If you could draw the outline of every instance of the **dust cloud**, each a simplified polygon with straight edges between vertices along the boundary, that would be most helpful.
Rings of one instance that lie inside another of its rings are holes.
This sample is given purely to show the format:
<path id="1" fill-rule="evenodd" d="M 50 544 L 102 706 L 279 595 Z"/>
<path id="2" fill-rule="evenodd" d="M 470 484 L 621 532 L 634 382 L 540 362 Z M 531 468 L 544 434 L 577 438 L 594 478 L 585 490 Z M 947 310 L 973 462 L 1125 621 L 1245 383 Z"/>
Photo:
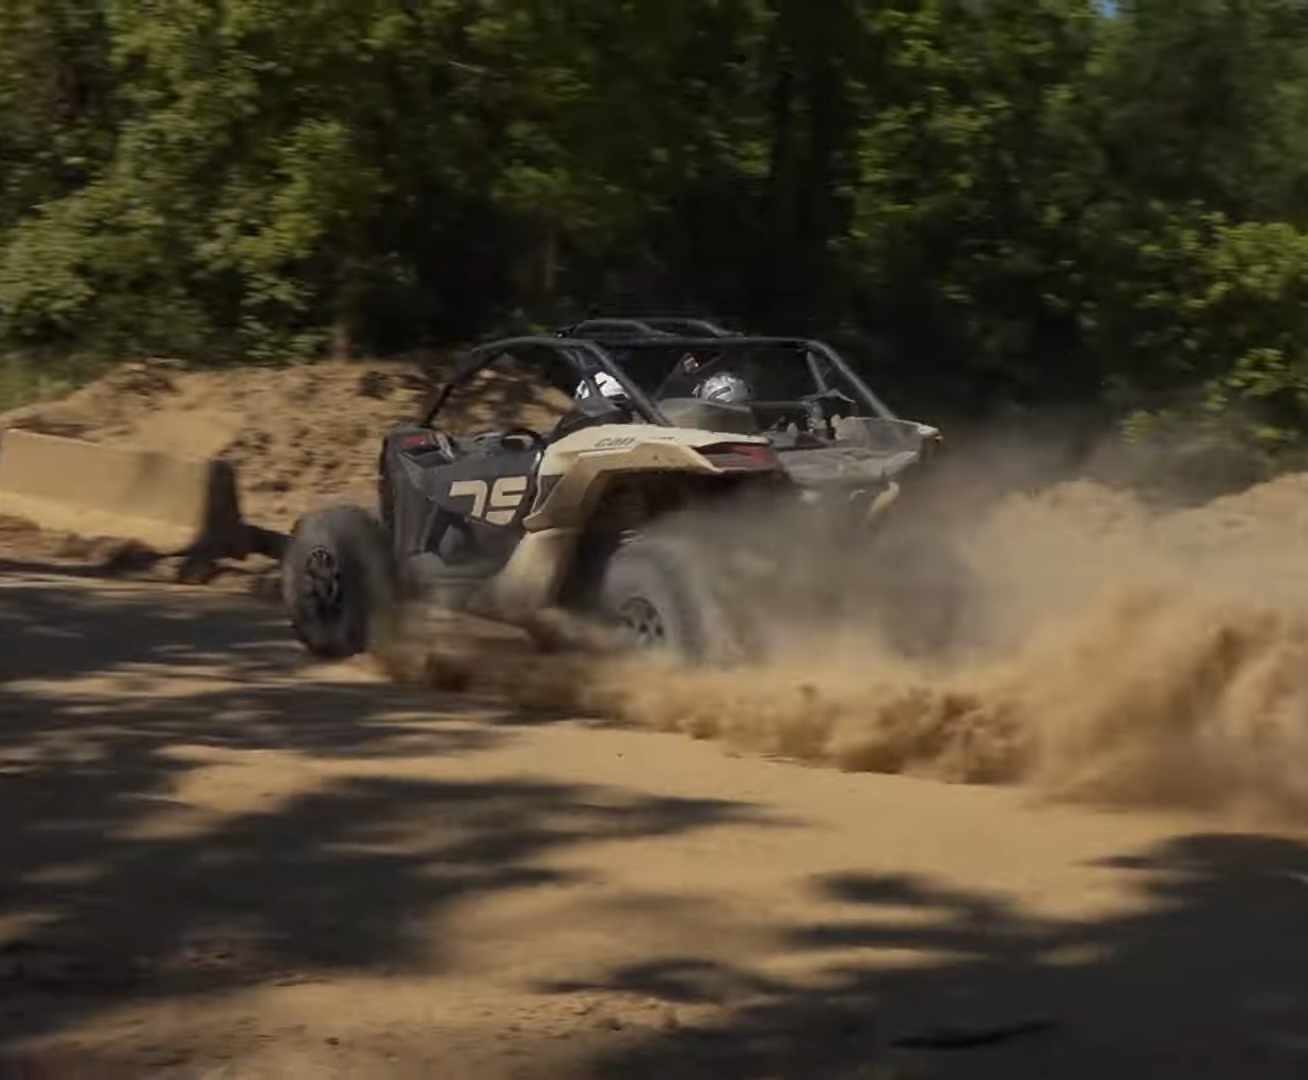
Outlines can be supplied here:
<path id="1" fill-rule="evenodd" d="M 732 669 L 681 669 L 663 659 L 623 657 L 593 634 L 576 647 L 532 655 L 489 632 L 423 635 L 441 644 L 391 671 L 457 688 L 494 690 L 526 706 L 591 712 L 631 724 L 724 742 L 736 748 L 846 770 L 906 774 L 955 782 L 1027 784 L 1049 797 L 1122 805 L 1214 810 L 1246 817 L 1308 818 L 1308 580 L 1303 545 L 1308 532 L 1308 475 L 1291 475 L 1193 509 L 1156 510 L 1128 489 L 1078 479 L 998 495 L 985 487 L 976 458 L 909 502 L 886 533 L 855 549 L 790 520 L 773 522 L 768 534 L 786 569 L 745 587 L 750 625 L 768 628 L 760 659 Z M 704 521 L 715 559 L 735 548 L 728 518 Z M 757 540 L 762 522 L 747 515 L 734 526 Z M 569 637 L 561 624 L 536 633 L 537 642 Z"/>

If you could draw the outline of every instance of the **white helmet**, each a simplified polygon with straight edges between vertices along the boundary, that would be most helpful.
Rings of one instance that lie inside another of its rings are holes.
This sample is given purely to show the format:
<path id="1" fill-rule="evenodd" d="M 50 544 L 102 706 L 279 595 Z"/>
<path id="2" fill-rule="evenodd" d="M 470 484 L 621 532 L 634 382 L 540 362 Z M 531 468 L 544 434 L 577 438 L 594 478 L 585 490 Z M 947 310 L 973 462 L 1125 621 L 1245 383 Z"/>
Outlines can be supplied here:
<path id="1" fill-rule="evenodd" d="M 729 372 L 723 372 L 709 376 L 696 386 L 693 392 L 695 396 L 705 400 L 726 404 L 738 403 L 749 400 L 752 396 L 752 391 L 748 383 L 741 377 Z"/>
<path id="2" fill-rule="evenodd" d="M 602 396 L 609 399 L 617 399 L 625 397 L 625 392 L 620 382 L 609 373 L 601 371 L 595 374 L 594 381 Z M 586 399 L 592 396 L 589 384 L 584 380 L 578 384 L 574 397 L 578 399 Z"/>

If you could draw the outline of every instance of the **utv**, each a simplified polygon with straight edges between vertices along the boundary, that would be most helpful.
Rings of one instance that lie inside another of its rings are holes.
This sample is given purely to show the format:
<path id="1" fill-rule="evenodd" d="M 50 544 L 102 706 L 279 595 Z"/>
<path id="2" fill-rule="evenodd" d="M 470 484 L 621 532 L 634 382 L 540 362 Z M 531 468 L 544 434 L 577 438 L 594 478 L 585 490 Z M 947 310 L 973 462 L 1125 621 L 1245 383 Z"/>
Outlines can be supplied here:
<path id="1" fill-rule="evenodd" d="M 469 353 L 417 423 L 397 427 L 384 435 L 378 461 L 376 513 L 346 505 L 314 510 L 296 522 L 281 564 L 282 593 L 296 635 L 315 656 L 338 659 L 366 651 L 377 622 L 405 598 L 430 598 L 443 606 L 522 625 L 550 607 L 598 616 L 644 646 L 665 647 L 691 661 L 717 658 L 733 639 L 730 617 L 694 551 L 673 532 L 654 528 L 678 511 L 754 491 L 771 500 L 797 491 L 766 435 L 715 427 L 713 404 L 702 402 L 697 425 L 677 424 L 600 345 L 585 339 L 526 336 L 487 343 Z M 536 427 L 521 426 L 524 411 L 547 415 Z"/>

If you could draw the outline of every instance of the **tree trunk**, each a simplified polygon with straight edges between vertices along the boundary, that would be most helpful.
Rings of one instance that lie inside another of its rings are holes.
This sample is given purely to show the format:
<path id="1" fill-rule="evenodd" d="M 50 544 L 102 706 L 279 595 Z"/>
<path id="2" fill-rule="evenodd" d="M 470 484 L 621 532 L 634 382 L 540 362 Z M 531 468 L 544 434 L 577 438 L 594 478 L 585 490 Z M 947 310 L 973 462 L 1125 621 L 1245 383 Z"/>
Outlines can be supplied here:
<path id="1" fill-rule="evenodd" d="M 353 347 L 352 334 L 349 326 L 344 320 L 339 320 L 332 325 L 330 353 L 332 360 L 350 362 L 353 358 Z"/>

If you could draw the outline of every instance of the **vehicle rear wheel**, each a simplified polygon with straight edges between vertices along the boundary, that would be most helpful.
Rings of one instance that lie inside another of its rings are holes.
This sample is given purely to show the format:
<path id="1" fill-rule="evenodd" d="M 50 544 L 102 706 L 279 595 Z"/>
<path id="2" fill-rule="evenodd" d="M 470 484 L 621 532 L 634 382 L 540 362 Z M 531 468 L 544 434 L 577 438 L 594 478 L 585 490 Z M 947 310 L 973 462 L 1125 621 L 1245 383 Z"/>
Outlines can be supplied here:
<path id="1" fill-rule="evenodd" d="M 356 507 L 334 507 L 308 513 L 298 520 L 281 562 L 281 591 L 295 634 L 313 656 L 325 659 L 342 659 L 367 651 L 380 619 L 389 614 L 398 597 L 397 575 L 388 535 L 382 525 L 368 512 Z"/>
<path id="2" fill-rule="evenodd" d="M 669 538 L 642 537 L 621 546 L 609 560 L 600 586 L 599 605 L 601 617 L 620 632 L 634 648 L 665 651 L 683 662 L 697 664 L 726 662 L 739 656 L 739 640 L 712 586 L 711 576 L 690 543 Z"/>

